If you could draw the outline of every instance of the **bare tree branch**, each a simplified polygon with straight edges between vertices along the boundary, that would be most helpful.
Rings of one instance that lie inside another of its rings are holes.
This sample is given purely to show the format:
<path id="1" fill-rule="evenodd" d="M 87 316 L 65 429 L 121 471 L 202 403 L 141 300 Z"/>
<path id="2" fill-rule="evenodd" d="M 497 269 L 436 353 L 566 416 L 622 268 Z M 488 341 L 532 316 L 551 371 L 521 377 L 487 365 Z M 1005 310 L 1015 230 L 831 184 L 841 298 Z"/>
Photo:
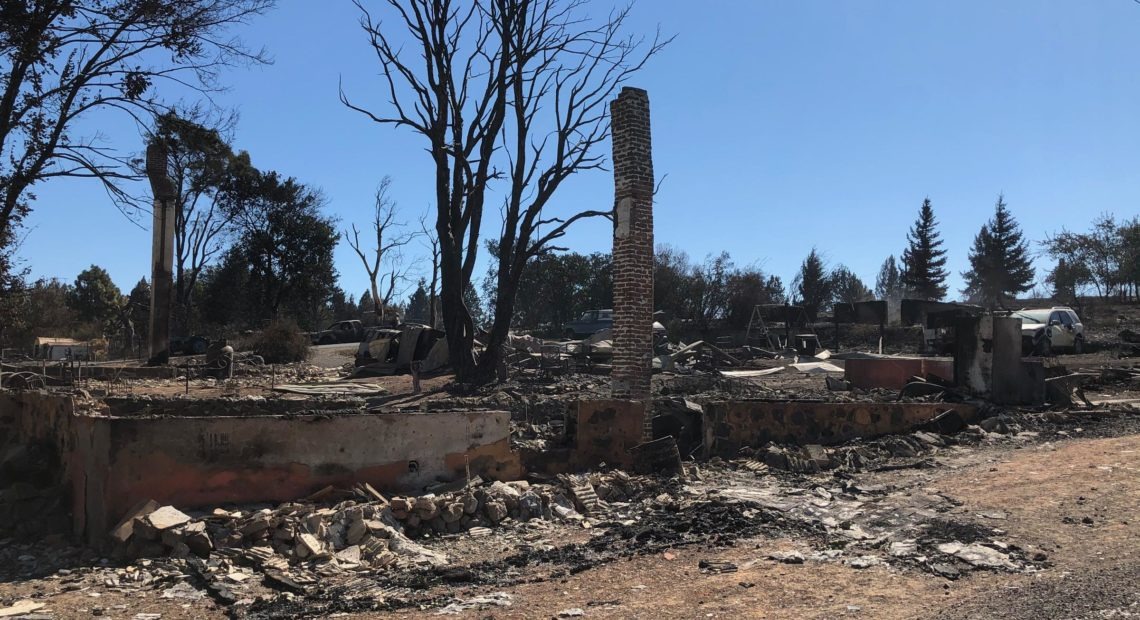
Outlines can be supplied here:
<path id="1" fill-rule="evenodd" d="M 95 110 L 119 110 L 143 126 L 165 109 L 158 92 L 160 84 L 190 88 L 207 97 L 224 89 L 218 79 L 222 70 L 233 65 L 269 63 L 264 51 L 251 51 L 226 33 L 232 26 L 245 24 L 273 7 L 275 0 L 188 0 L 177 2 L 140 2 L 133 0 L 43 0 L 36 2 L 7 2 L 0 6 L 0 168 L 0 236 L 20 223 L 29 211 L 28 194 L 35 185 L 48 179 L 67 176 L 99 179 L 123 211 L 129 204 L 120 182 L 134 178 L 125 160 L 96 145 L 93 139 L 71 136 L 74 124 Z"/>
<path id="2" fill-rule="evenodd" d="M 402 294 L 403 288 L 409 281 L 411 266 L 404 263 L 402 248 L 410 243 L 418 236 L 418 232 L 405 230 L 406 223 L 396 221 L 397 211 L 396 204 L 388 195 L 391 185 L 391 177 L 385 176 L 381 181 L 375 193 L 373 216 L 370 231 L 375 234 L 375 246 L 367 246 L 360 241 L 360 231 L 355 224 L 351 224 L 351 236 L 347 229 L 343 235 L 360 260 L 369 278 L 371 293 L 377 317 L 383 321 L 386 315 L 386 310 L 397 292 Z M 383 278 L 387 283 L 382 295 L 380 282 Z M 387 269 L 382 277 L 382 268 Z"/>

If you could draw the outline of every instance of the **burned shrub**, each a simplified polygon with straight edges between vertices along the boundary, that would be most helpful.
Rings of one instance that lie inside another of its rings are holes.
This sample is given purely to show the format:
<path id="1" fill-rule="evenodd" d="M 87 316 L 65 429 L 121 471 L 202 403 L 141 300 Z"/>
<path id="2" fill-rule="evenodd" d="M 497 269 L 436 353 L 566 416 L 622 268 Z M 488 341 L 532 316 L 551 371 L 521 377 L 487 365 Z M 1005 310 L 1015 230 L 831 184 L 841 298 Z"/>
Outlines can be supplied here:
<path id="1" fill-rule="evenodd" d="M 272 323 L 260 332 L 254 335 L 250 343 L 254 352 L 263 358 L 265 362 L 273 364 L 282 363 L 301 362 L 308 358 L 310 351 L 310 339 L 300 329 L 296 323 L 290 320 L 279 320 Z"/>

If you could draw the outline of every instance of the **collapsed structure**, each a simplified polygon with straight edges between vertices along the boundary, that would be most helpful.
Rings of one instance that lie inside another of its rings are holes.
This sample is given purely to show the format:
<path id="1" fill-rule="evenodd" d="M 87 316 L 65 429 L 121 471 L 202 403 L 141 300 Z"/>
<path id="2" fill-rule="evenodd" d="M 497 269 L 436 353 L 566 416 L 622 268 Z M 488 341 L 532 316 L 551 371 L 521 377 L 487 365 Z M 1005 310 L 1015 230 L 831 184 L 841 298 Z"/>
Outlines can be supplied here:
<path id="1" fill-rule="evenodd" d="M 233 366 L 232 350 L 227 374 L 195 376 L 189 363 L 183 367 L 80 366 L 81 377 L 64 366 L 3 367 L 9 391 L 0 392 L 0 432 L 8 448 L 0 460 L 0 473 L 42 481 L 3 497 L 13 502 L 0 516 L 34 512 L 57 500 L 64 508 L 71 533 L 97 548 L 111 546 L 126 556 L 243 557 L 276 583 L 294 583 L 285 570 L 300 563 L 375 568 L 405 563 L 437 565 L 441 558 L 410 541 L 415 537 L 484 531 L 511 520 L 558 519 L 577 522 L 601 510 L 600 501 L 629 499 L 636 494 L 628 472 L 675 473 L 696 481 L 698 461 L 747 457 L 750 469 L 773 468 L 812 473 L 839 466 L 858 467 L 873 451 L 852 443 L 881 437 L 881 453 L 908 456 L 951 443 L 951 435 L 986 436 L 977 426 L 991 405 L 1037 405 L 1071 399 L 1076 382 L 1063 368 L 1021 355 L 1020 321 L 957 304 L 902 303 L 902 315 L 925 326 L 923 355 L 881 355 L 887 304 L 875 301 L 836 309 L 834 321 L 880 326 L 879 354 L 827 352 L 813 333 L 792 330 L 793 318 L 803 311 L 790 305 L 766 310 L 784 321 L 783 340 L 760 319 L 755 338 L 730 351 L 700 341 L 660 356 L 655 350 L 653 304 L 653 175 L 648 94 L 643 90 L 625 87 L 612 105 L 614 176 L 614 318 L 608 386 L 589 381 L 558 394 L 568 379 L 553 374 L 535 379 L 537 398 L 521 382 L 490 394 L 449 393 L 442 387 L 421 395 L 418 377 L 447 366 L 445 334 L 418 324 L 373 331 L 359 346 L 352 378 L 321 370 L 322 377 L 281 384 L 275 367 Z M 158 292 L 168 237 L 156 174 L 155 283 Z M 417 374 L 412 395 L 373 380 L 400 372 Z M 1011 561 L 971 547 L 969 557 L 1005 567 Z M 167 346 L 161 329 L 152 329 L 151 357 L 160 356 Z M 541 359 L 547 352 L 542 342 L 522 337 L 519 344 Z M 800 380 L 784 392 L 765 384 L 783 375 Z M 704 349 L 710 356 L 686 367 Z"/>

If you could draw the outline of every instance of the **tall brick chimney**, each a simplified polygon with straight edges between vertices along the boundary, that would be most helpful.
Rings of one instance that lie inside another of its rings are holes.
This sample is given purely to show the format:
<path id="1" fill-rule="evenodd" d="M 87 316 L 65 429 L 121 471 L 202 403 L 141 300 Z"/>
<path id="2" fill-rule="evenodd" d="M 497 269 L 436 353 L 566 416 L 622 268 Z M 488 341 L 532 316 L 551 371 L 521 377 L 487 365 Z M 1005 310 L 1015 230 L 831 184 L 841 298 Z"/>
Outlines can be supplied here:
<path id="1" fill-rule="evenodd" d="M 169 352 L 173 290 L 173 260 L 176 219 L 175 197 L 176 193 L 173 182 L 168 173 L 169 158 L 167 148 L 161 142 L 152 141 L 146 149 L 146 171 L 151 183 L 153 198 L 152 265 L 151 296 L 148 339 L 148 364 L 167 364 L 169 357 Z"/>
<path id="2" fill-rule="evenodd" d="M 643 401 L 646 405 L 646 440 L 652 436 L 648 408 L 651 394 L 654 248 L 652 207 L 654 184 L 652 161 L 649 99 L 645 90 L 625 86 L 610 106 L 611 116 L 615 194 L 613 259 L 614 300 L 612 394 L 615 399 Z"/>

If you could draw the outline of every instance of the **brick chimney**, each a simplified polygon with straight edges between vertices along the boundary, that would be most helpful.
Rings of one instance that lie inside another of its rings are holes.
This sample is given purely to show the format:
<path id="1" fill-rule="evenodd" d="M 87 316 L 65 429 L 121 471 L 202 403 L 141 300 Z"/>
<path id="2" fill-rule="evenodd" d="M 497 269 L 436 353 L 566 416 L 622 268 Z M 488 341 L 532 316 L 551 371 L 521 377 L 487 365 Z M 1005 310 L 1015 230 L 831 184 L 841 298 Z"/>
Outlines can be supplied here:
<path id="1" fill-rule="evenodd" d="M 614 399 L 643 401 L 646 405 L 645 440 L 651 439 L 651 423 L 648 409 L 651 395 L 654 249 L 652 208 L 654 185 L 652 161 L 649 99 L 645 90 L 625 86 L 610 106 L 611 116 L 615 194 L 613 259 L 614 298 L 612 394 Z"/>

